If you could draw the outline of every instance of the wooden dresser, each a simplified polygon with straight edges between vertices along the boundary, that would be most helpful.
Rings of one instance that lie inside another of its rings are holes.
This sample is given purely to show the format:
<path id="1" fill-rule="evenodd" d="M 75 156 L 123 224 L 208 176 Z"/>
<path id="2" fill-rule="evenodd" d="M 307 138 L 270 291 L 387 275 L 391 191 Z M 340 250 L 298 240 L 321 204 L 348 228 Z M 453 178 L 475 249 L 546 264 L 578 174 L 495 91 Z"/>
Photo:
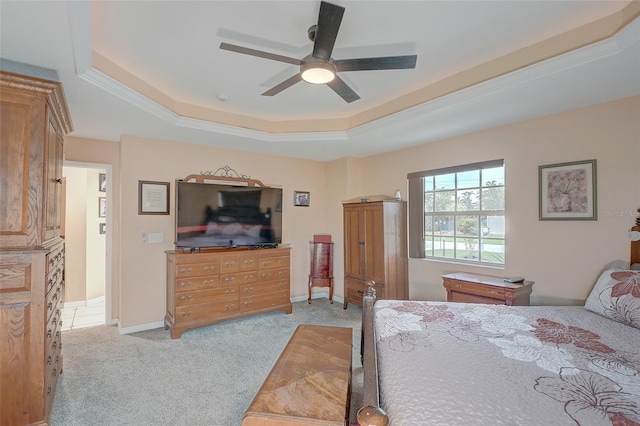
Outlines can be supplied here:
<path id="1" fill-rule="evenodd" d="M 174 251 L 167 251 L 167 312 L 165 318 L 165 327 L 171 329 L 171 337 L 175 339 L 180 337 L 183 332 L 191 328 L 211 324 L 225 320 L 277 310 L 293 313 L 290 297 L 290 248 L 267 248 L 265 249 L 235 249 L 193 253 Z"/>
<path id="2" fill-rule="evenodd" d="M 62 363 L 61 320 L 64 295 L 64 240 L 60 237 L 61 215 L 63 136 L 73 130 L 61 83 L 0 71 L 0 112 L 1 116 L 0 137 L 0 192 L 2 200 L 0 208 L 0 425 L 48 424 Z"/>
<path id="3" fill-rule="evenodd" d="M 447 291 L 447 302 L 453 302 L 476 303 L 510 305 L 522 305 L 527 306 L 531 303 L 529 299 L 532 289 L 533 281 L 525 281 L 522 283 L 509 283 L 498 277 L 459 272 L 450 274 L 443 275 L 443 285 Z"/>
<path id="4" fill-rule="evenodd" d="M 343 203 L 344 217 L 344 250 L 345 290 L 344 309 L 350 303 L 361 306 L 367 280 L 372 280 L 376 283 L 375 288 L 378 299 L 408 299 L 408 270 L 406 202 L 393 201 L 373 201 L 361 203 Z"/>

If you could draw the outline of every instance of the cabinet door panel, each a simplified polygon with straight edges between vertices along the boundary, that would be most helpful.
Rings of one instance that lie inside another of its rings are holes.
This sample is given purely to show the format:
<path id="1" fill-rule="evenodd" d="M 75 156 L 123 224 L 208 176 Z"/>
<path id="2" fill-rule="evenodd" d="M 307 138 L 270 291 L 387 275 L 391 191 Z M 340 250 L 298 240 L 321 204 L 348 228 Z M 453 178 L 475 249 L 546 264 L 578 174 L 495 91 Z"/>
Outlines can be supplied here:
<path id="1" fill-rule="evenodd" d="M 364 270 L 363 255 L 360 254 L 363 250 L 364 239 L 361 239 L 360 231 L 363 227 L 364 219 L 360 208 L 344 208 L 344 225 L 345 263 L 344 267 L 346 276 L 357 278 L 363 278 Z"/>
<path id="2" fill-rule="evenodd" d="M 365 267 L 364 279 L 371 279 L 378 282 L 384 282 L 385 278 L 385 272 L 384 249 L 385 243 L 383 210 L 378 206 L 373 208 L 365 208 L 364 212 L 365 218 L 365 242 L 364 246 L 365 250 L 365 255 L 364 259 Z"/>

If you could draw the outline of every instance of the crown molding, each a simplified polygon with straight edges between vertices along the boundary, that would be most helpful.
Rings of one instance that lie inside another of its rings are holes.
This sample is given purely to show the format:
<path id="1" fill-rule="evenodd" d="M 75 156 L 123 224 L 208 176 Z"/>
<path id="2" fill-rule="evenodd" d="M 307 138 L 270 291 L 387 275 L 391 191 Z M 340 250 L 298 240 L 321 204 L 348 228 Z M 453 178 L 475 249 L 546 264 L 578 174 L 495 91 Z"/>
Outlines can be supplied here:
<path id="1" fill-rule="evenodd" d="M 478 98 L 493 92 L 507 89 L 557 73 L 570 70 L 600 59 L 619 54 L 640 41 L 640 16 L 636 18 L 612 37 L 603 40 L 462 89 L 421 104 L 354 127 L 345 131 L 315 132 L 273 133 L 208 121 L 180 115 L 96 69 L 92 64 L 90 5 L 89 1 L 68 2 L 70 24 L 77 75 L 86 81 L 127 102 L 176 126 L 269 142 L 308 141 L 344 141 L 354 138 L 358 138 L 392 124 L 397 125 L 435 111 Z"/>

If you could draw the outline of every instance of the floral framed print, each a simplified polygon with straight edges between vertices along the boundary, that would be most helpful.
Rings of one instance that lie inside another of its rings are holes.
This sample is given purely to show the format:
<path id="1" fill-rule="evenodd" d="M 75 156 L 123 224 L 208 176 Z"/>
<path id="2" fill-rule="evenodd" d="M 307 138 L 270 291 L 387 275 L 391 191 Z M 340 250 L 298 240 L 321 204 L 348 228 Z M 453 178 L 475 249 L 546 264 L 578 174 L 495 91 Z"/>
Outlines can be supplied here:
<path id="1" fill-rule="evenodd" d="M 589 160 L 554 164 L 539 166 L 539 220 L 597 220 L 596 179 L 596 159 Z"/>
<path id="2" fill-rule="evenodd" d="M 310 204 L 310 194 L 309 192 L 299 191 L 294 191 L 294 205 L 297 206 L 303 206 L 308 207 Z"/>

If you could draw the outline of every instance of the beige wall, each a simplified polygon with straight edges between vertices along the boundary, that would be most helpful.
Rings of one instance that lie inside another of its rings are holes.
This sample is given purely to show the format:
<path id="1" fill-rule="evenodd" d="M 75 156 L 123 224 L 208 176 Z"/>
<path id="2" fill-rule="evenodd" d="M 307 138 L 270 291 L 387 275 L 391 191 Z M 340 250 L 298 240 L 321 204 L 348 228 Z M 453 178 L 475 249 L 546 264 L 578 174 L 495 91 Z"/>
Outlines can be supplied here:
<path id="1" fill-rule="evenodd" d="M 496 270 L 414 259 L 409 260 L 410 294 L 411 299 L 445 300 L 446 296 L 440 276 L 447 272 L 464 271 L 505 276 L 521 275 L 535 281 L 531 303 L 542 304 L 582 303 L 601 270 L 610 261 L 629 259 L 629 244 L 626 232 L 632 224 L 636 209 L 640 206 L 640 97 L 635 97 L 489 130 L 366 159 L 362 176 L 366 176 L 363 192 L 380 192 L 391 195 L 396 188 L 401 188 L 402 196 L 406 197 L 406 173 L 500 158 L 505 159 L 507 244 L 505 270 Z M 597 159 L 597 175 L 598 221 L 538 221 L 538 165 Z"/>
<path id="2" fill-rule="evenodd" d="M 499 275 L 523 275 L 535 281 L 532 303 L 575 303 L 584 299 L 602 267 L 614 260 L 628 260 L 629 243 L 626 233 L 640 204 L 640 116 L 640 96 L 489 130 L 413 148 L 361 159 L 347 158 L 325 163 L 126 136 L 119 143 L 66 139 L 66 159 L 113 164 L 113 220 L 114 296 L 114 317 L 119 317 L 122 328 L 162 322 L 165 312 L 165 251 L 173 248 L 174 218 L 174 180 L 227 165 L 270 186 L 280 186 L 284 189 L 283 212 L 284 220 L 283 241 L 292 245 L 292 297 L 307 297 L 308 243 L 314 233 L 331 233 L 335 242 L 335 295 L 343 297 L 342 201 L 364 195 L 394 195 L 397 188 L 406 199 L 406 173 L 415 171 L 493 159 L 504 158 L 506 167 L 507 244 L 506 269 L 500 270 L 412 259 L 409 263 L 411 299 L 445 300 L 440 275 L 457 270 Z M 538 165 L 594 158 L 598 160 L 598 221 L 538 221 Z M 171 214 L 167 216 L 138 215 L 138 180 L 171 182 Z M 293 207 L 293 190 L 310 191 L 310 207 Z M 142 232 L 164 234 L 164 244 L 142 243 Z"/>
<path id="3" fill-rule="evenodd" d="M 127 136 L 121 140 L 121 263 L 122 267 L 121 284 L 121 326 L 126 327 L 160 321 L 164 318 L 166 306 L 166 291 L 165 250 L 173 249 L 174 223 L 174 181 L 202 171 L 213 171 L 226 165 L 241 173 L 262 181 L 266 186 L 283 187 L 283 243 L 291 243 L 291 297 L 307 295 L 308 262 L 308 242 L 314 233 L 326 232 L 325 170 L 324 163 L 215 148 L 205 146 L 146 139 Z M 154 216 L 138 215 L 138 180 L 171 182 L 170 215 Z M 293 207 L 293 190 L 310 191 L 310 207 Z M 164 244 L 143 244 L 141 234 L 151 232 L 164 234 Z"/>

